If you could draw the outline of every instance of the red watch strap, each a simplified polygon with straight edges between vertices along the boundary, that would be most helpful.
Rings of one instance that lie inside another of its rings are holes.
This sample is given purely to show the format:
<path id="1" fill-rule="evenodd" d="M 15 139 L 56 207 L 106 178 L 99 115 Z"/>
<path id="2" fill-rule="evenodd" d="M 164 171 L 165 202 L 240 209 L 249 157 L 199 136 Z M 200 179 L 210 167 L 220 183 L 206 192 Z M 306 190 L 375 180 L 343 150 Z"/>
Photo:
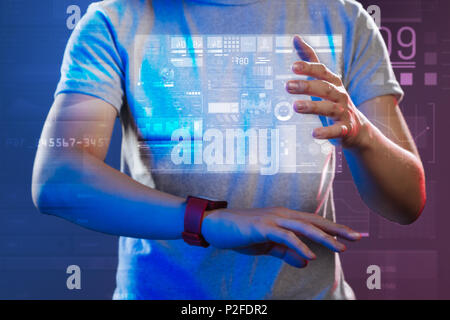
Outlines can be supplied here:
<path id="1" fill-rule="evenodd" d="M 223 201 L 212 201 L 205 199 L 195 197 L 191 196 L 188 196 L 187 201 L 184 220 L 184 231 L 182 234 L 184 241 L 188 243 L 188 244 L 205 247 L 210 246 L 201 234 L 201 228 L 204 215 L 206 210 L 210 210 L 227 207 L 227 202 Z"/>
<path id="2" fill-rule="evenodd" d="M 206 241 L 201 235 L 201 227 L 203 219 L 204 214 L 208 206 L 208 200 L 189 196 L 187 199 L 187 203 L 185 212 L 183 237 L 184 241 L 191 245 L 195 245 L 204 247 L 208 247 L 209 245 Z"/>
<path id="3" fill-rule="evenodd" d="M 201 230 L 201 225 L 203 218 L 204 213 L 208 205 L 208 201 L 200 198 L 188 197 L 188 201 L 185 215 L 184 226 L 184 231 L 192 233 L 199 233 Z"/>

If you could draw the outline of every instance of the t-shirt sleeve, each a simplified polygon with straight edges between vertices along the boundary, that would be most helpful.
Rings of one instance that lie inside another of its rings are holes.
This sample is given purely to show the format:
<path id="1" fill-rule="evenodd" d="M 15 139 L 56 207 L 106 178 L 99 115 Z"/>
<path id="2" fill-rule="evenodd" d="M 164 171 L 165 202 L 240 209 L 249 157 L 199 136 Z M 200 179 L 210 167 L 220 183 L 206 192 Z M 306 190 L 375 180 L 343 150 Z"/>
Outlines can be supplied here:
<path id="1" fill-rule="evenodd" d="M 346 48 L 345 59 L 343 82 L 355 105 L 358 106 L 368 100 L 384 95 L 393 94 L 400 103 L 404 93 L 394 74 L 390 60 L 388 51 L 382 36 L 374 21 L 366 11 L 360 5 L 358 11 L 352 34 L 348 36 Z"/>
<path id="2" fill-rule="evenodd" d="M 80 93 L 90 95 L 101 99 L 113 105 L 119 113 L 122 105 L 124 92 L 123 88 L 124 78 L 124 70 L 121 58 L 117 48 L 111 25 L 107 16 L 97 4 L 91 4 L 86 13 L 78 23 L 71 35 L 66 47 L 61 68 L 61 77 L 55 92 L 55 97 L 61 93 Z"/>

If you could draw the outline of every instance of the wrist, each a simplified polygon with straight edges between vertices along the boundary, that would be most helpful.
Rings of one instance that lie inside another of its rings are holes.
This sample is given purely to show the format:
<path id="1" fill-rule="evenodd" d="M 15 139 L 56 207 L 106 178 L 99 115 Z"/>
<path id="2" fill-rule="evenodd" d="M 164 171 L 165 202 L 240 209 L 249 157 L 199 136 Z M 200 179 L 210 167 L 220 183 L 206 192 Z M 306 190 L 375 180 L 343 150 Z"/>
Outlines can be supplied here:
<path id="1" fill-rule="evenodd" d="M 211 235 L 215 232 L 213 231 L 214 227 L 214 222 L 218 216 L 219 212 L 225 209 L 212 209 L 214 210 L 209 210 L 205 211 L 201 229 L 201 233 L 202 235 L 208 243 L 210 243 L 211 237 Z"/>
<path id="2" fill-rule="evenodd" d="M 353 137 L 351 136 L 347 139 L 343 141 L 343 147 L 348 150 L 354 152 L 363 153 L 373 148 L 374 142 L 379 131 L 372 123 L 363 116 L 363 118 L 360 122 L 359 128 L 356 133 Z"/>
<path id="3" fill-rule="evenodd" d="M 201 227 L 201 234 L 207 243 L 210 243 L 211 241 L 210 236 L 211 232 L 210 232 L 212 225 L 212 219 L 211 215 L 217 211 L 218 210 L 207 210 L 209 211 L 205 211 Z"/>

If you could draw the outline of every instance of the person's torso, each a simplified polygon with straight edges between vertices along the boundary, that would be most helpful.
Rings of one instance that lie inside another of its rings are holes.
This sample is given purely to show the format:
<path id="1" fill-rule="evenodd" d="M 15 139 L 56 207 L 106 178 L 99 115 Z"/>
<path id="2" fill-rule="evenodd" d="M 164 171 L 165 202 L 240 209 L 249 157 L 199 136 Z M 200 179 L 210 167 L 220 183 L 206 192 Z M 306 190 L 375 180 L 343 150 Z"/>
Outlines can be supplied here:
<path id="1" fill-rule="evenodd" d="M 292 45 L 293 34 L 300 34 L 315 48 L 322 62 L 337 74 L 342 74 L 342 50 L 345 27 L 335 23 L 337 18 L 331 9 L 323 9 L 323 1 L 250 1 L 245 5 L 216 5 L 191 1 L 106 1 L 105 10 L 117 24 L 117 46 L 126 59 L 125 78 L 126 102 L 119 113 L 123 127 L 122 170 L 138 181 L 156 189 L 183 197 L 188 195 L 205 196 L 228 201 L 230 207 L 258 207 L 281 206 L 321 215 L 330 220 L 335 220 L 331 188 L 335 171 L 336 149 L 329 141 L 317 140 L 312 137 L 312 129 L 323 125 L 318 116 L 296 114 L 292 105 L 294 101 L 310 97 L 289 95 L 285 89 L 286 80 L 297 78 L 290 68 L 299 58 Z M 351 290 L 346 292 L 337 256 L 318 245 L 310 244 L 320 258 L 305 269 L 297 270 L 272 257 L 253 257 L 241 255 L 232 251 L 189 247 L 182 241 L 155 241 L 121 238 L 118 283 L 115 298 L 309 298 L 352 297 Z"/>

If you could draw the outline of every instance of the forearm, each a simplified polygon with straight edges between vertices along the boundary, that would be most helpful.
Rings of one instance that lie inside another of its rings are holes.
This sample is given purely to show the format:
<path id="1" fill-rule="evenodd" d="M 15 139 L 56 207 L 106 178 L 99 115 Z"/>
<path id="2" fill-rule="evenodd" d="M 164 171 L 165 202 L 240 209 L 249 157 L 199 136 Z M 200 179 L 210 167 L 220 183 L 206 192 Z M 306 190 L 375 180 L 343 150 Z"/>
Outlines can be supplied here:
<path id="1" fill-rule="evenodd" d="M 371 209 L 388 219 L 403 224 L 412 223 L 421 214 L 425 201 L 425 182 L 424 171 L 420 159 L 414 154 L 399 146 L 383 135 L 376 127 L 369 123 L 366 132 L 365 142 L 361 146 L 343 150 L 352 173 L 355 183 L 362 198 Z"/>
<path id="2" fill-rule="evenodd" d="M 33 174 L 33 200 L 41 212 L 56 215 L 90 229 L 114 235 L 151 239 L 179 239 L 183 230 L 184 210 L 185 199 L 155 190 L 137 182 L 126 175 L 107 165 L 102 161 L 92 155 L 73 150 L 62 153 L 38 153 Z"/>

